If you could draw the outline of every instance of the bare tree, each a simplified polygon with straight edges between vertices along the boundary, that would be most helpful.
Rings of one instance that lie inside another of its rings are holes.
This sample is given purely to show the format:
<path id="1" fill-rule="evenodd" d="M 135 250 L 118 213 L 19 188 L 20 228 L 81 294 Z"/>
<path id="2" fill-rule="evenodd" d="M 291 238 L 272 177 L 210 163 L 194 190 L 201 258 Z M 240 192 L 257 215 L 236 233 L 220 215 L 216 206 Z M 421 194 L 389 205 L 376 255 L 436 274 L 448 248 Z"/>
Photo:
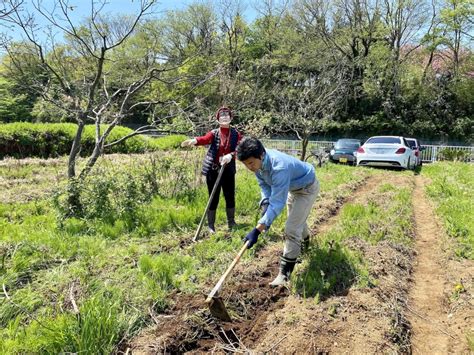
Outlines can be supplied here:
<path id="1" fill-rule="evenodd" d="M 80 151 L 81 139 L 86 123 L 93 122 L 96 126 L 96 142 L 94 150 L 81 174 L 85 176 L 103 151 L 105 142 L 114 127 L 121 123 L 129 107 L 130 99 L 152 79 L 158 77 L 161 69 L 154 67 L 147 68 L 141 75 L 124 86 L 110 92 L 107 83 L 106 62 L 114 49 L 122 46 L 134 31 L 140 22 L 151 10 L 155 0 L 142 0 L 136 15 L 133 17 L 105 19 L 102 13 L 106 1 L 92 1 L 90 19 L 85 25 L 79 26 L 72 21 L 71 12 L 75 9 L 65 0 L 56 0 L 52 9 L 45 8 L 40 0 L 33 3 L 36 14 L 29 13 L 18 6 L 5 18 L 21 30 L 29 47 L 29 54 L 35 58 L 43 75 L 38 78 L 32 78 L 30 89 L 35 90 L 45 100 L 68 112 L 76 120 L 78 127 L 70 152 L 68 164 L 68 178 L 76 177 L 76 160 Z M 49 23 L 51 28 L 67 37 L 72 45 L 68 49 L 55 42 L 55 32 L 50 32 L 46 42 L 40 40 L 34 16 L 40 16 Z M 12 65 L 18 70 L 22 70 L 22 63 L 15 60 L 18 53 L 8 43 L 5 48 L 10 56 Z M 86 63 L 87 71 L 79 78 L 72 72 L 74 65 L 80 65 Z M 111 123 L 106 130 L 102 131 L 102 123 Z"/>
<path id="2" fill-rule="evenodd" d="M 225 38 L 224 42 L 226 51 L 226 58 L 229 64 L 230 74 L 237 73 L 240 68 L 242 57 L 241 49 L 244 43 L 245 33 L 245 23 L 243 17 L 243 12 L 245 8 L 244 1 L 242 0 L 220 0 L 218 6 L 218 10 L 222 34 Z"/>
<path id="3" fill-rule="evenodd" d="M 3 18 L 7 17 L 13 13 L 15 11 L 23 4 L 24 0 L 16 0 L 6 1 L 2 0 L 0 4 L 0 19 Z"/>
<path id="4" fill-rule="evenodd" d="M 346 106 L 349 99 L 357 101 L 363 91 L 362 85 L 365 73 L 365 60 L 369 55 L 371 47 L 379 40 L 380 8 L 380 0 L 296 0 L 294 8 L 296 18 L 301 24 L 301 29 L 309 36 L 321 39 L 328 51 L 336 51 L 343 56 L 352 70 L 350 83 L 350 90 L 346 99 Z"/>
<path id="5" fill-rule="evenodd" d="M 421 29 L 426 25 L 429 15 L 425 0 L 383 0 L 382 11 L 382 19 L 388 31 L 388 35 L 386 39 L 390 49 L 392 59 L 390 63 L 387 63 L 387 71 L 392 71 L 388 78 L 388 82 L 385 86 L 389 89 L 389 93 L 397 96 L 400 94 L 399 71 L 400 63 L 406 59 L 420 45 L 414 45 L 414 40 L 421 35 Z"/>
<path id="6" fill-rule="evenodd" d="M 148 98 L 142 92 L 153 81 L 159 81 L 165 85 L 170 86 L 186 81 L 193 81 L 190 90 L 202 84 L 207 78 L 189 78 L 189 76 L 176 74 L 178 68 L 186 62 L 185 57 L 178 61 L 172 61 L 169 57 L 156 55 L 152 46 L 146 50 L 142 57 L 127 65 L 126 71 L 116 73 L 114 57 L 119 48 L 125 48 L 127 42 L 145 20 L 153 11 L 156 0 L 140 0 L 135 14 L 118 17 L 105 13 L 106 0 L 91 0 L 90 17 L 84 22 L 76 24 L 71 13 L 74 9 L 67 0 L 55 0 L 51 7 L 46 7 L 41 0 L 35 0 L 33 13 L 26 11 L 18 0 L 3 1 L 9 4 L 10 11 L 5 13 L 3 20 L 22 31 L 25 40 L 21 44 L 4 41 L 3 47 L 9 57 L 10 68 L 28 79 L 25 85 L 59 110 L 63 110 L 77 122 L 77 129 L 68 158 L 68 178 L 73 183 L 77 178 L 82 179 L 88 174 L 105 148 L 116 144 L 134 135 L 143 133 L 152 128 L 160 118 L 155 117 L 149 126 L 141 127 L 130 135 L 116 142 L 107 141 L 112 132 L 133 110 L 144 109 L 152 111 L 155 105 L 175 107 L 179 98 Z M 81 139 L 87 123 L 95 124 L 95 146 L 84 167 L 78 175 L 76 172 L 76 162 L 81 150 Z M 49 32 L 46 37 L 40 36 L 40 29 L 35 20 L 38 16 L 49 23 Z M 34 75 L 28 76 L 28 70 L 35 69 Z M 64 37 L 60 44 L 55 40 L 60 36 Z M 28 57 L 28 61 L 21 60 Z"/>
<path id="7" fill-rule="evenodd" d="M 11 15 L 21 7 L 25 0 L 1 0 L 0 7 L 0 29 L 7 30 L 0 32 L 0 42 L 3 47 L 10 39 L 11 37 L 12 24 L 8 20 Z"/>
<path id="8" fill-rule="evenodd" d="M 279 107 L 279 129 L 288 131 L 294 133 L 302 143 L 301 160 L 305 159 L 308 145 L 311 135 L 319 133 L 323 130 L 323 124 L 332 118 L 337 112 L 343 99 L 347 84 L 347 76 L 344 72 L 344 67 L 333 62 L 322 66 L 316 71 L 296 70 L 283 80 L 275 87 L 275 93 Z"/>

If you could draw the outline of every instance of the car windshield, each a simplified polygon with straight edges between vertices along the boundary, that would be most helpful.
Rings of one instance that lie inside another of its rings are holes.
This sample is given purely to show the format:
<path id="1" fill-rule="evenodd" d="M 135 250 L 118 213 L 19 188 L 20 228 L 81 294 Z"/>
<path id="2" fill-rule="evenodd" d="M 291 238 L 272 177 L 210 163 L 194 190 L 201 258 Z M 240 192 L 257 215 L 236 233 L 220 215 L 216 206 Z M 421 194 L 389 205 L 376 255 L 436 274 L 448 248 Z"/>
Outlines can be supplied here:
<path id="1" fill-rule="evenodd" d="M 400 144 L 401 142 L 399 138 L 395 137 L 374 137 L 367 140 L 366 144 L 375 144 L 379 143 L 390 144 Z"/>
<path id="2" fill-rule="evenodd" d="M 406 139 L 407 142 L 410 148 L 412 148 L 416 147 L 416 142 L 417 141 L 413 140 Z"/>
<path id="3" fill-rule="evenodd" d="M 335 147 L 337 149 L 352 149 L 356 150 L 360 145 L 357 141 L 347 140 L 341 140 L 336 142 Z"/>

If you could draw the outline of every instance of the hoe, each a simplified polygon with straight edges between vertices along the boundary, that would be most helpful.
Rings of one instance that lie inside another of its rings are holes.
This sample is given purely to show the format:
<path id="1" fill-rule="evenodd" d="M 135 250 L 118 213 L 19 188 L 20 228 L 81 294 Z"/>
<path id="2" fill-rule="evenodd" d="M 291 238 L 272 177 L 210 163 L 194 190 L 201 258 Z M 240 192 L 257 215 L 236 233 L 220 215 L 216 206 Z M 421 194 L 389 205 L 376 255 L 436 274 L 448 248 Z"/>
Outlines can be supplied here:
<path id="1" fill-rule="evenodd" d="M 249 241 L 246 241 L 233 261 L 212 290 L 207 297 L 206 302 L 208 304 L 210 311 L 213 316 L 222 320 L 230 322 L 231 318 L 229 314 L 221 297 L 218 296 L 218 293 L 224 282 L 248 247 Z"/>
<path id="2" fill-rule="evenodd" d="M 205 219 L 211 203 L 216 192 L 225 167 L 225 163 L 220 169 L 217 178 L 210 196 L 206 207 L 203 215 L 201 219 L 198 227 L 192 240 L 195 243 L 198 238 L 200 233 Z"/>

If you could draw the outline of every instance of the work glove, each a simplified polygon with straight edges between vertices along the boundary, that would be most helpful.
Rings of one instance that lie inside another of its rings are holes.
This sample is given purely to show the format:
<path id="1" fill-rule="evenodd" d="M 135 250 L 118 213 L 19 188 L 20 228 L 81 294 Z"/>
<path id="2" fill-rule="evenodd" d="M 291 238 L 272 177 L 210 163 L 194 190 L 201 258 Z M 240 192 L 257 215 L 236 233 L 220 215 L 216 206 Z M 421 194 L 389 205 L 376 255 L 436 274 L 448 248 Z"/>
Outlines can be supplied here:
<path id="1" fill-rule="evenodd" d="M 258 236 L 262 233 L 256 228 L 254 228 L 251 232 L 247 234 L 248 235 L 243 239 L 244 242 L 249 241 L 248 248 L 249 249 L 257 242 L 258 238 Z"/>
<path id="2" fill-rule="evenodd" d="M 186 147 L 193 146 L 197 144 L 197 142 L 196 138 L 191 138 L 193 139 L 188 139 L 184 141 L 181 143 L 181 147 Z"/>
<path id="3" fill-rule="evenodd" d="M 219 161 L 221 165 L 226 165 L 231 162 L 233 157 L 232 154 L 228 153 L 230 154 L 223 155 L 225 156 L 220 157 Z"/>
<path id="4" fill-rule="evenodd" d="M 269 202 L 269 198 L 265 198 L 260 201 L 259 207 L 261 211 L 261 216 L 264 216 L 267 210 L 270 203 Z"/>

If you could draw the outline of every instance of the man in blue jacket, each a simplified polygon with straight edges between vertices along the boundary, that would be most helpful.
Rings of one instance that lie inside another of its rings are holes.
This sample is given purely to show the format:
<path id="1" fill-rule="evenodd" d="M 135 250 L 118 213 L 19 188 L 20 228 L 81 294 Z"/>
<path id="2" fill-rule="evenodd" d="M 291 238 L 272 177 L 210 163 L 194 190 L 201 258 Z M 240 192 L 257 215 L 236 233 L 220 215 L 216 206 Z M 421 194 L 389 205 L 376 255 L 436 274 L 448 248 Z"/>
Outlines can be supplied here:
<path id="1" fill-rule="evenodd" d="M 285 227 L 285 243 L 278 276 L 269 285 L 278 286 L 286 284 L 295 265 L 297 258 L 300 254 L 303 240 L 309 238 L 309 233 L 307 222 L 311 209 L 319 193 L 319 182 L 316 177 L 314 167 L 310 164 L 276 150 L 266 149 L 258 139 L 253 137 L 247 137 L 241 141 L 236 150 L 238 159 L 250 170 L 255 173 L 258 182 L 261 189 L 261 205 L 264 212 L 256 227 L 243 239 L 249 242 L 248 249 L 256 243 L 261 232 L 270 227 L 272 223 L 287 204 L 287 219 Z"/>

